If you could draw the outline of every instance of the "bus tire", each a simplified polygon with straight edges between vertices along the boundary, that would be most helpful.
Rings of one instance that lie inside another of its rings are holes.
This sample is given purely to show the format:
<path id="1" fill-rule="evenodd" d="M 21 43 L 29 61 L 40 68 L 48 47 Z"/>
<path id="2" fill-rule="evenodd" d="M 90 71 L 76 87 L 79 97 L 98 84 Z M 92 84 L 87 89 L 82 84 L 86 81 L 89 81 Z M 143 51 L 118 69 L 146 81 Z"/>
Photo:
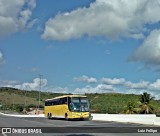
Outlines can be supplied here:
<path id="1" fill-rule="evenodd" d="M 50 112 L 50 119 L 52 119 L 52 114 Z"/>
<path id="2" fill-rule="evenodd" d="M 93 116 L 90 116 L 88 119 L 90 122 L 93 118 Z"/>
<path id="3" fill-rule="evenodd" d="M 47 117 L 49 120 L 50 118 L 50 114 L 48 112 Z"/>
<path id="4" fill-rule="evenodd" d="M 65 120 L 68 121 L 68 115 L 69 114 L 65 113 Z"/>
<path id="5" fill-rule="evenodd" d="M 82 121 L 85 119 L 83 118 L 78 119 L 81 121 Z"/>

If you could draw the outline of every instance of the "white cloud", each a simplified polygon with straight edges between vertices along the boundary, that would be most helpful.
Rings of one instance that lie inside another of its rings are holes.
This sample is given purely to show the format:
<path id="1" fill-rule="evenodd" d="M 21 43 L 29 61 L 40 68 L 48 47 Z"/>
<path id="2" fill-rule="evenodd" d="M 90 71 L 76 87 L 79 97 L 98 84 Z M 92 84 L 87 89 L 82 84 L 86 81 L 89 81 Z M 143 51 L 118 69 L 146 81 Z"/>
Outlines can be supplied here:
<path id="1" fill-rule="evenodd" d="M 144 36 L 142 32 L 146 31 L 146 24 L 154 24 L 160 21 L 160 15 L 159 17 L 160 9 L 160 0 L 134 0 L 131 2 L 128 0 L 96 0 L 95 2 L 91 3 L 89 7 L 85 7 L 76 9 L 70 12 L 62 13 L 57 14 L 55 17 L 51 18 L 46 22 L 43 34 L 42 33 L 42 38 L 46 39 L 57 40 L 68 40 L 74 38 L 79 38 L 86 34 L 89 36 L 103 36 L 108 38 L 131 37 L 136 39 L 143 38 L 144 38 Z"/>
<path id="2" fill-rule="evenodd" d="M 19 85 L 15 85 L 14 87 L 19 89 L 32 90 L 39 90 L 40 88 L 40 78 L 37 78 L 33 79 L 34 80 L 30 83 L 26 82 L 27 83 L 23 83 Z M 41 79 L 41 86 L 42 88 L 46 86 L 47 84 L 47 79 Z"/>
<path id="3" fill-rule="evenodd" d="M 0 33 L 0 37 L 3 36 L 9 35 L 16 32 L 26 28 L 29 27 L 30 27 L 32 20 L 31 21 L 32 10 L 35 8 L 36 4 L 35 0 L 1 0 L 0 3 Z"/>
<path id="4" fill-rule="evenodd" d="M 68 88 L 66 87 L 47 87 L 46 86 L 45 91 L 55 93 L 70 93 Z"/>
<path id="5" fill-rule="evenodd" d="M 114 89 L 112 85 L 98 84 L 100 85 L 97 85 L 96 89 L 99 90 L 108 90 L 113 91 Z"/>
<path id="6" fill-rule="evenodd" d="M 127 79 L 121 78 L 112 78 L 114 79 L 108 78 L 103 78 L 102 77 L 101 82 L 108 85 L 119 85 L 128 89 L 135 90 L 133 89 L 137 89 L 140 90 L 138 89 L 144 90 L 148 88 L 149 84 L 149 82 L 147 81 L 141 81 L 137 83 L 134 83 L 130 81 L 125 80 Z"/>
<path id="7" fill-rule="evenodd" d="M 160 58 L 159 60 L 160 56 L 160 30 L 153 30 L 150 34 L 144 41 L 142 45 L 134 51 L 132 55 L 129 57 L 129 61 L 140 61 L 144 62 L 146 66 L 151 66 L 149 65 L 156 66 L 158 69 L 160 66 Z"/>
<path id="8" fill-rule="evenodd" d="M 118 78 L 120 79 L 116 78 L 112 78 L 114 79 L 108 78 L 102 78 L 101 80 L 104 84 L 117 85 L 121 85 L 125 83 L 126 82 L 124 78 Z"/>
<path id="9" fill-rule="evenodd" d="M 143 90 L 142 88 L 142 90 L 136 89 L 129 89 L 129 91 L 128 89 L 126 93 L 129 94 L 136 94 L 139 95 L 144 93 L 142 92 L 147 92 L 147 90 Z"/>
<path id="10" fill-rule="evenodd" d="M 81 93 L 79 94 L 88 93 L 101 93 L 114 92 L 115 90 L 115 89 L 112 85 L 108 85 L 100 84 L 99 85 L 95 86 L 97 87 L 87 86 L 83 88 L 76 88 L 73 93 Z"/>
<path id="11" fill-rule="evenodd" d="M 11 80 L 0 80 L 0 87 L 8 87 L 20 89 L 25 90 L 40 90 L 40 78 L 34 78 L 32 82 L 28 82 L 20 83 L 19 81 Z M 48 79 L 41 79 L 41 91 L 56 93 L 70 93 L 68 88 L 66 87 L 57 87 L 47 86 L 48 81 L 46 80 Z"/>
<path id="12" fill-rule="evenodd" d="M 0 83 L 0 86 L 3 87 L 11 87 L 24 90 L 39 90 L 40 88 L 40 79 L 38 78 L 34 78 L 32 82 L 28 82 L 20 83 L 17 81 L 4 80 L 3 82 L 1 79 Z M 47 79 L 41 79 L 41 86 L 42 88 L 46 86 L 47 84 Z"/>
<path id="13" fill-rule="evenodd" d="M 91 84 L 81 88 L 78 87 L 73 90 L 71 90 L 67 87 L 60 87 L 62 86 L 57 87 L 51 86 L 47 86 L 47 79 L 41 79 L 41 87 L 42 87 L 41 91 L 44 91 L 56 93 L 77 93 L 81 94 L 88 93 L 117 93 L 132 94 L 130 93 L 137 94 L 142 94 L 143 92 L 147 92 L 149 93 L 157 99 L 159 99 L 160 97 L 160 91 L 159 93 L 160 87 L 160 79 L 157 79 L 155 82 L 151 83 L 147 81 L 142 81 L 135 83 L 128 81 L 123 78 L 119 78 L 122 79 L 124 80 L 119 80 L 118 81 L 118 78 L 114 78 L 108 82 L 106 83 L 108 84 L 102 83 L 100 83 L 95 86 L 95 84 Z M 20 83 L 19 81 L 9 80 L 0 80 L 0 87 L 10 87 L 27 90 L 39 90 L 40 88 L 40 80 L 39 78 L 35 78 L 32 82 L 28 82 Z M 119 81 L 124 81 L 122 82 L 117 82 Z M 109 78 L 104 78 L 107 79 L 111 79 Z M 114 80 L 113 79 L 117 79 L 117 80 Z M 104 79 L 103 77 L 102 79 Z M 97 82 L 98 84 L 98 81 Z"/>
<path id="14" fill-rule="evenodd" d="M 96 93 L 96 91 L 91 87 L 87 87 L 89 86 L 82 88 L 76 88 L 73 93 L 81 94 L 88 93 Z"/>
<path id="15" fill-rule="evenodd" d="M 160 91 L 160 79 L 157 79 L 154 83 L 150 84 L 148 88 L 150 89 L 148 90 Z"/>
<path id="16" fill-rule="evenodd" d="M 159 78 L 156 82 L 152 83 L 150 83 L 146 81 L 141 81 L 137 83 L 133 83 L 129 81 L 126 81 L 125 85 L 124 83 L 123 86 L 125 88 L 117 88 L 116 84 L 113 85 L 99 84 L 98 85 L 94 87 L 90 85 L 84 86 L 86 87 L 79 88 L 75 88 L 73 92 L 71 91 L 69 91 L 68 87 L 45 87 L 44 90 L 49 92 L 58 93 L 72 93 L 76 94 L 93 93 L 118 93 L 131 94 L 135 94 L 139 95 L 144 93 L 142 92 L 146 92 L 150 94 L 156 98 L 156 99 L 160 99 L 160 93 L 158 91 L 160 87 L 160 80 Z M 154 85 L 154 88 L 151 88 L 151 86 L 153 87 Z"/>
<path id="17" fill-rule="evenodd" d="M 3 55 L 0 51 L 0 65 L 3 64 L 4 60 Z"/>
<path id="18" fill-rule="evenodd" d="M 81 82 L 93 83 L 97 83 L 97 79 L 92 77 L 89 77 L 84 75 L 80 77 L 76 77 L 72 80 L 76 81 Z"/>
<path id="19" fill-rule="evenodd" d="M 20 83 L 19 82 L 14 80 L 0 80 L 0 87 L 11 87 L 16 85 Z"/>
<path id="20" fill-rule="evenodd" d="M 140 81 L 136 83 L 129 81 L 125 80 L 127 79 L 121 78 L 112 78 L 114 79 L 108 78 L 103 78 L 102 77 L 101 82 L 108 85 L 112 85 L 112 86 L 117 93 L 125 93 L 130 94 L 128 93 L 138 94 L 142 94 L 143 92 L 147 92 L 155 96 L 159 95 L 158 89 L 159 91 L 160 89 L 160 79 L 157 79 L 157 81 L 153 83 L 151 83 L 147 81 Z M 117 86 L 118 85 L 120 86 Z"/>
<path id="21" fill-rule="evenodd" d="M 121 84 L 116 84 L 120 82 L 114 82 L 117 80 L 110 80 L 110 82 L 107 81 L 107 84 L 98 84 L 98 85 L 94 87 L 89 85 L 85 87 L 80 88 L 76 88 L 73 92 L 74 93 L 82 94 L 87 93 L 116 93 L 131 94 L 135 94 L 139 95 L 144 93 L 142 92 L 146 92 L 150 94 L 156 98 L 154 99 L 160 99 L 160 91 L 159 93 L 160 87 L 160 79 L 157 79 L 155 82 L 151 83 L 147 81 L 142 81 L 135 83 L 134 83 L 130 81 L 121 82 Z M 121 86 L 116 86 L 119 85 Z"/>
<path id="22" fill-rule="evenodd" d="M 130 37 L 134 39 L 144 39 L 145 38 L 143 34 L 141 33 L 137 34 L 132 34 L 128 37 Z"/>
<path id="23" fill-rule="evenodd" d="M 158 95 L 155 95 L 155 99 L 160 100 L 160 94 L 156 94 Z"/>
<path id="24" fill-rule="evenodd" d="M 149 84 L 149 82 L 145 81 L 141 81 L 138 83 L 133 83 L 129 81 L 128 80 L 125 84 L 126 87 L 130 89 L 147 89 L 147 88 Z"/>

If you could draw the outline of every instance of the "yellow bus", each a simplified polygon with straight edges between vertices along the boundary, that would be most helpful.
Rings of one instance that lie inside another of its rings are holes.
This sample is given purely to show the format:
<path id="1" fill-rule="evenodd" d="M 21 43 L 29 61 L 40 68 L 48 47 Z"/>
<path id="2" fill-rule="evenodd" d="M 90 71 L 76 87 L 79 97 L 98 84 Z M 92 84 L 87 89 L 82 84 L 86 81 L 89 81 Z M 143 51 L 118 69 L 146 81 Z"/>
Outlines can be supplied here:
<path id="1" fill-rule="evenodd" d="M 65 118 L 66 120 L 71 119 L 81 119 L 81 120 L 85 119 L 89 119 L 90 117 L 90 108 L 89 101 L 87 97 L 88 96 L 76 95 L 64 95 L 66 96 L 61 96 L 50 99 L 45 100 L 45 110 L 44 108 L 45 115 L 48 119 L 55 118 L 55 117 L 60 118 Z"/>

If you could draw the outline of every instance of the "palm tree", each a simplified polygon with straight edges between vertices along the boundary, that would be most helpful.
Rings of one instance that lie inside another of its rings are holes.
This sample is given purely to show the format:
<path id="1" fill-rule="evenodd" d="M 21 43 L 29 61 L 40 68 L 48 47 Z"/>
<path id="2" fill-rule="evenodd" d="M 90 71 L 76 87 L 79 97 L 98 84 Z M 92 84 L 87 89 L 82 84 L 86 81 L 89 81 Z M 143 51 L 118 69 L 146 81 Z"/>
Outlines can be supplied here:
<path id="1" fill-rule="evenodd" d="M 152 105 L 151 106 L 150 101 L 154 99 L 154 97 L 150 97 L 152 96 L 146 92 L 145 92 L 141 95 L 140 99 L 141 105 L 142 103 L 141 108 L 141 113 L 144 114 L 154 113 L 154 109 Z"/>
<path id="2" fill-rule="evenodd" d="M 137 108 L 138 101 L 137 103 L 129 101 L 126 107 L 125 113 L 128 114 L 135 114 L 139 113 L 140 109 L 141 108 Z"/>

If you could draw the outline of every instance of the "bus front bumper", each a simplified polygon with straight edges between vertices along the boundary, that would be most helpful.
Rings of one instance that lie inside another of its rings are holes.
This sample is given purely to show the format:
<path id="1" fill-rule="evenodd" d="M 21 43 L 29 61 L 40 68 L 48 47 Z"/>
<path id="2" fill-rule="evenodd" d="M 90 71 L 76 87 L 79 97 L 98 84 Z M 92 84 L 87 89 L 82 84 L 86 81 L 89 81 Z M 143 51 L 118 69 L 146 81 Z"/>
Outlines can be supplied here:
<path id="1" fill-rule="evenodd" d="M 72 112 L 71 117 L 73 119 L 86 119 L 90 118 L 90 114 L 89 113 L 85 113 L 81 112 L 83 113 L 78 113 Z"/>

